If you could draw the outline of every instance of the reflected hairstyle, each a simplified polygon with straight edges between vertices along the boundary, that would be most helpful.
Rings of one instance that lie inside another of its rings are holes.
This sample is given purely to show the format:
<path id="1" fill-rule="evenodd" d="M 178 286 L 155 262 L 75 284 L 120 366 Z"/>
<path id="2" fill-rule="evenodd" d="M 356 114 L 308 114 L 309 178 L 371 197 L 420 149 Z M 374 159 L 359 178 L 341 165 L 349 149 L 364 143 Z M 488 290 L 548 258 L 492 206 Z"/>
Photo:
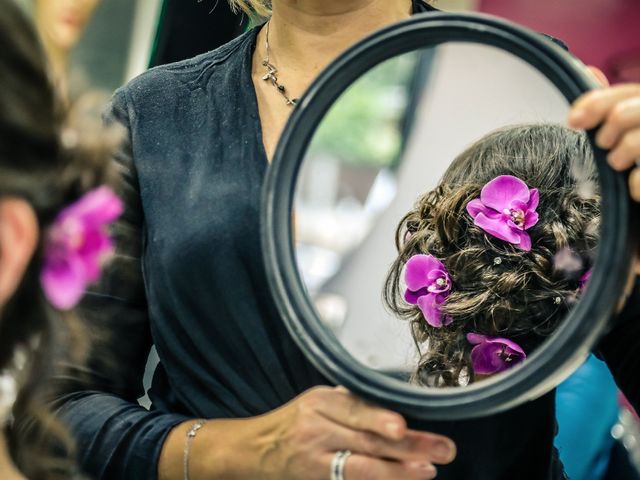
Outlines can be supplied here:
<path id="1" fill-rule="evenodd" d="M 581 288 L 580 278 L 592 263 L 598 238 L 600 212 L 598 186 L 592 150 L 585 134 L 554 124 L 532 124 L 501 129 L 482 138 L 456 158 L 434 190 L 423 195 L 401 221 L 396 233 L 396 244 L 399 253 L 391 268 L 385 283 L 384 296 L 386 305 L 396 316 L 409 322 L 421 357 L 413 378 L 416 383 L 431 386 L 458 386 L 474 381 L 470 355 L 472 347 L 465 336 L 471 332 L 489 336 L 507 338 L 519 344 L 528 354 L 550 335 L 577 299 Z M 513 175 L 540 192 L 539 222 L 527 231 L 531 235 L 532 249 L 528 253 L 487 234 L 477 227 L 465 207 L 472 200 L 478 198 L 484 185 L 500 175 Z M 452 291 L 442 306 L 442 314 L 450 316 L 454 322 L 439 329 L 428 325 L 418 307 L 405 302 L 402 276 L 407 260 L 417 254 L 431 254 L 443 263 L 451 276 Z"/>
<path id="2" fill-rule="evenodd" d="M 84 118 L 81 105 L 73 114 L 82 127 L 73 128 L 66 110 L 59 101 L 49 77 L 45 56 L 34 27 L 14 0 L 0 0 L 0 139 L 0 198 L 15 197 L 25 199 L 32 207 L 38 219 L 40 233 L 44 232 L 60 210 L 97 185 L 110 182 L 112 175 L 107 168 L 107 158 L 115 140 L 109 140 L 97 131 L 89 132 L 90 123 Z M 23 352 L 26 362 L 16 373 L 19 391 L 12 413 L 16 420 L 5 427 L 7 442 L 14 461 L 28 479 L 72 478 L 74 467 L 63 457 L 56 458 L 51 454 L 51 445 L 65 449 L 71 445 L 65 437 L 64 431 L 46 412 L 44 407 L 50 386 L 46 382 L 58 360 L 79 352 L 71 338 L 74 331 L 71 314 L 55 311 L 45 300 L 40 284 L 43 245 L 40 237 L 39 245 L 15 294 L 0 311 L 0 371 L 12 369 L 17 350 Z"/>

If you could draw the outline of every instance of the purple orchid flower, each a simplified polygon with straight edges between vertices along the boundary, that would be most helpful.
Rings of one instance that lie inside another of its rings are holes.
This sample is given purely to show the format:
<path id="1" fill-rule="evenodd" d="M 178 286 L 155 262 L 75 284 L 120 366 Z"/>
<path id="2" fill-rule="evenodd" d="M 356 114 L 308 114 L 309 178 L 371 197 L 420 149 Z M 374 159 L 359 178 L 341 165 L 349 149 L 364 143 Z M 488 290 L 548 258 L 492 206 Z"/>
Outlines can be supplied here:
<path id="1" fill-rule="evenodd" d="M 491 337 L 474 333 L 468 333 L 467 339 L 474 347 L 471 352 L 471 357 L 474 373 L 482 375 L 489 375 L 505 371 L 522 362 L 527 357 L 522 348 L 513 341 L 503 338 Z"/>
<path id="2" fill-rule="evenodd" d="M 537 189 L 529 189 L 525 182 L 516 177 L 505 175 L 496 178 L 485 185 L 482 190 L 480 198 L 473 200 L 467 204 L 467 211 L 474 219 L 475 225 L 494 237 L 510 243 L 522 250 L 531 251 L 531 238 L 526 231 L 538 223 L 539 214 L 535 211 L 539 203 L 539 193 Z"/>
<path id="3" fill-rule="evenodd" d="M 117 219 L 123 211 L 123 205 L 121 201 L 109 187 L 103 186 L 90 191 L 74 203 L 62 210 L 46 234 L 41 282 L 45 295 L 53 306 L 61 310 L 69 310 L 77 304 L 83 295 L 88 285 L 99 279 L 103 262 L 113 251 L 113 243 L 105 228 Z"/>
<path id="4" fill-rule="evenodd" d="M 449 325 L 453 320 L 449 317 L 443 317 L 439 308 L 451 292 L 451 281 L 450 276 L 446 268 L 439 260 L 432 256 L 419 254 L 410 258 L 406 264 L 405 277 L 406 289 L 404 298 L 409 303 L 418 306 L 422 312 L 427 323 L 436 328 L 440 328 L 444 325 Z"/>

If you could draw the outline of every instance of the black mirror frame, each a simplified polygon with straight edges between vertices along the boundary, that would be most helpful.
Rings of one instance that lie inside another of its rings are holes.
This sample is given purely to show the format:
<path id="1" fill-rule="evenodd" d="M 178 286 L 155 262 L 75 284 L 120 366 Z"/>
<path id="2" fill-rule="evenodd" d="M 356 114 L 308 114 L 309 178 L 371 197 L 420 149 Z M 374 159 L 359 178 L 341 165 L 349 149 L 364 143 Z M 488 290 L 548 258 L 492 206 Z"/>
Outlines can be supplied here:
<path id="1" fill-rule="evenodd" d="M 345 387 L 365 399 L 416 419 L 435 420 L 453 420 L 487 416 L 539 397 L 553 388 L 579 366 L 605 331 L 624 288 L 631 264 L 633 241 L 629 223 L 631 207 L 625 174 L 615 172 L 606 164 L 606 153 L 595 146 L 593 132 L 588 132 L 595 155 L 600 180 L 603 212 L 599 252 L 589 286 L 582 299 L 553 337 L 521 366 L 498 381 L 489 380 L 465 389 L 423 390 L 391 379 L 360 364 L 348 354 L 323 325 L 308 295 L 297 268 L 292 231 L 292 206 L 298 172 L 315 129 L 331 106 L 350 84 L 371 68 L 396 55 L 446 42 L 473 42 L 497 47 L 516 55 L 544 74 L 563 94 L 569 103 L 597 85 L 578 60 L 542 35 L 492 16 L 477 14 L 430 13 L 420 15 L 379 31 L 352 47 L 327 68 L 304 95 L 285 128 L 264 185 L 261 224 L 264 261 L 273 297 L 290 333 L 314 366 L 330 380 Z"/>

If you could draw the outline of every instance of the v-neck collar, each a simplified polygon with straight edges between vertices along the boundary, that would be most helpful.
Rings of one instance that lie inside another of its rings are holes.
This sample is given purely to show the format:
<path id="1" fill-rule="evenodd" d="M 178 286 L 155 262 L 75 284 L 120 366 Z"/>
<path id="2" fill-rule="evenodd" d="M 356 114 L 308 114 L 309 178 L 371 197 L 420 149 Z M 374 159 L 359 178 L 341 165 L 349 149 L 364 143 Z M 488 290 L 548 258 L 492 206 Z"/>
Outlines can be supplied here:
<path id="1" fill-rule="evenodd" d="M 256 48 L 258 35 L 264 25 L 259 25 L 246 34 L 250 36 L 247 47 L 243 53 L 246 56 L 244 64 L 245 72 L 244 79 L 248 84 L 244 86 L 250 91 L 251 111 L 255 112 L 256 130 L 255 134 L 259 147 L 260 157 L 260 163 L 266 167 L 270 164 L 271 160 L 269 159 L 264 145 L 263 130 L 260 118 L 259 107 L 256 88 L 253 82 L 253 56 Z M 435 12 L 439 10 L 422 0 L 412 0 L 413 14 L 417 14 L 427 12 Z"/>

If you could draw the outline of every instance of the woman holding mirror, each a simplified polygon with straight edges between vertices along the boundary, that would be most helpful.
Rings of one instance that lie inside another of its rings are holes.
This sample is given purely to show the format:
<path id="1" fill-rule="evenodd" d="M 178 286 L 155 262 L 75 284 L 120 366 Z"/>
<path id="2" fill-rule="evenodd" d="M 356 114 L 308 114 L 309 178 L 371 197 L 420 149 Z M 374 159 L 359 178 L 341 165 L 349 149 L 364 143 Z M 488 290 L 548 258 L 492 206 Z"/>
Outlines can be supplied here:
<path id="1" fill-rule="evenodd" d="M 149 72 L 114 94 L 112 118 L 129 128 L 129 142 L 116 158 L 127 182 L 127 212 L 116 230 L 120 238 L 118 256 L 105 281 L 85 302 L 83 315 L 90 326 L 109 332 L 109 342 L 101 347 L 116 361 L 103 365 L 96 350 L 88 385 L 81 371 L 58 402 L 59 412 L 78 437 L 82 465 L 96 478 L 271 478 L 275 479 L 378 478 L 433 478 L 433 463 L 447 463 L 456 453 L 450 441 L 433 435 L 408 431 L 402 419 L 392 413 L 367 406 L 340 389 L 313 388 L 325 382 L 303 356 L 287 333 L 269 294 L 259 248 L 258 215 L 262 178 L 292 105 L 319 71 L 344 49 L 377 28 L 433 8 L 419 1 L 399 0 L 303 1 L 273 0 L 271 21 L 212 53 Z M 148 411 L 136 405 L 147 354 L 153 341 L 161 359 L 150 394 L 155 409 Z M 252 0 L 253 7 L 265 11 L 263 3 Z M 346 449 L 355 452 L 350 458 L 339 454 Z"/>
<path id="2" fill-rule="evenodd" d="M 67 393 L 58 399 L 59 413 L 78 438 L 80 459 L 87 472 L 97 478 L 256 478 L 324 480 L 333 474 L 353 480 L 368 478 L 434 478 L 434 463 L 449 463 L 456 453 L 452 442 L 441 436 L 409 430 L 400 415 L 364 404 L 344 390 L 318 386 L 327 381 L 312 367 L 290 337 L 270 295 L 259 249 L 259 209 L 262 180 L 280 132 L 292 108 L 285 96 L 301 93 L 317 73 L 345 48 L 377 28 L 430 9 L 425 3 L 405 1 L 272 1 L 273 16 L 268 28 L 257 28 L 215 52 L 178 64 L 153 70 L 114 94 L 112 119 L 128 127 L 130 141 L 115 158 L 124 172 L 126 211 L 116 230 L 118 251 L 108 275 L 84 303 L 82 315 L 93 330 L 105 331 L 106 344 L 95 347 L 88 384 L 82 369 L 67 384 Z M 150 412 L 137 405 L 145 363 L 153 340 L 161 360 L 150 394 L 154 409 Z M 348 458 L 337 454 L 348 449 L 354 453 Z M 276 78 L 273 66 L 283 68 Z M 112 362 L 100 362 L 102 354 Z"/>

